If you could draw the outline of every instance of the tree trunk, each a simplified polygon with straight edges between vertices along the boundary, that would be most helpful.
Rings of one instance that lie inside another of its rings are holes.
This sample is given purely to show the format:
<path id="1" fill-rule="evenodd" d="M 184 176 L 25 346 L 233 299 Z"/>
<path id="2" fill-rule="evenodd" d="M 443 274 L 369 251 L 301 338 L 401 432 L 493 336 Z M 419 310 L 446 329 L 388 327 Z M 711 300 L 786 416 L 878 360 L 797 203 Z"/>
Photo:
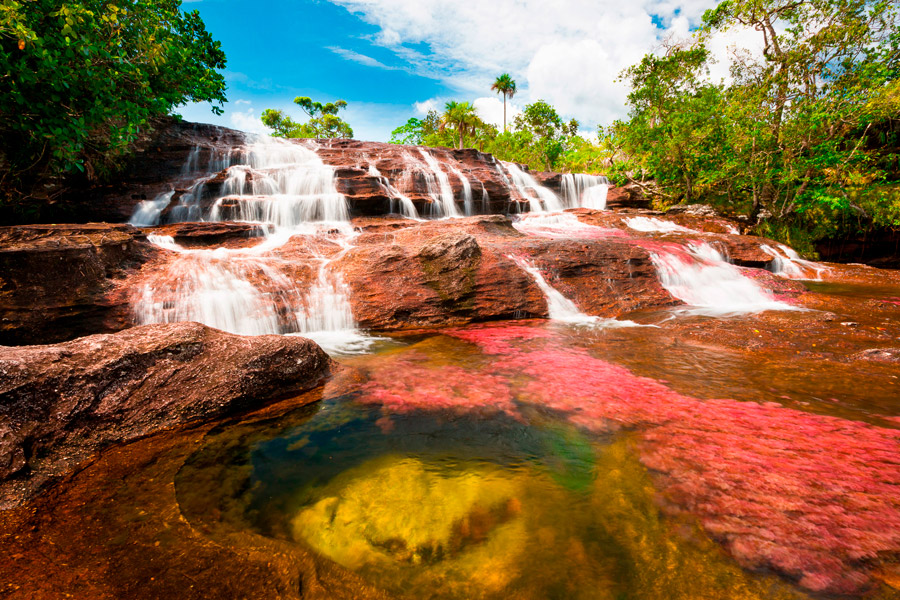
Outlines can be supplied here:
<path id="1" fill-rule="evenodd" d="M 506 101 L 507 97 L 505 91 L 503 95 L 504 103 L 504 113 L 503 117 L 504 129 L 504 133 L 506 133 L 507 129 L 506 118 L 507 120 L 506 113 Z"/>

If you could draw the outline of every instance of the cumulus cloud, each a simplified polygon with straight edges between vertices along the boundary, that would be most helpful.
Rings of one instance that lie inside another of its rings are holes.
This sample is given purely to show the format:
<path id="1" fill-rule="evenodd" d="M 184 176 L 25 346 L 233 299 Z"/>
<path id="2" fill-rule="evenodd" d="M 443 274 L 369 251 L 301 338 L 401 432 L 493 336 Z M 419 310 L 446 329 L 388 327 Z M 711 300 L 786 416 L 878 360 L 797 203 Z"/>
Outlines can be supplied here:
<path id="1" fill-rule="evenodd" d="M 493 124 L 502 131 L 503 127 L 503 100 L 497 97 L 481 97 L 474 100 L 473 105 L 480 118 L 486 122 Z M 516 115 L 521 113 L 521 109 L 509 100 L 507 100 L 506 110 L 507 112 L 507 124 L 511 125 Z"/>
<path id="2" fill-rule="evenodd" d="M 525 104 L 542 98 L 554 105 L 566 118 L 575 117 L 589 128 L 625 115 L 625 86 L 617 80 L 619 73 L 656 47 L 666 35 L 686 36 L 705 10 L 714 6 L 717 0 L 553 0 L 495 0 L 483 3 L 461 3 L 454 0 L 331 0 L 380 30 L 370 41 L 393 51 L 406 69 L 426 77 L 437 79 L 459 94 L 460 99 L 486 97 L 495 76 L 508 71 L 519 85 L 518 103 Z M 484 102 L 479 102 L 485 111 L 490 110 Z"/>
<path id="3" fill-rule="evenodd" d="M 228 116 L 231 127 L 246 132 L 250 133 L 267 134 L 272 132 L 264 126 L 260 119 L 261 111 L 256 110 L 251 106 L 243 111 L 236 111 L 230 112 Z M 248 101 L 239 101 L 235 104 L 239 104 Z"/>
<path id="4" fill-rule="evenodd" d="M 432 110 L 438 110 L 443 104 L 439 100 L 435 98 L 431 98 L 421 102 L 415 102 L 414 105 L 415 112 L 420 115 L 423 116 L 427 115 L 428 112 Z"/>

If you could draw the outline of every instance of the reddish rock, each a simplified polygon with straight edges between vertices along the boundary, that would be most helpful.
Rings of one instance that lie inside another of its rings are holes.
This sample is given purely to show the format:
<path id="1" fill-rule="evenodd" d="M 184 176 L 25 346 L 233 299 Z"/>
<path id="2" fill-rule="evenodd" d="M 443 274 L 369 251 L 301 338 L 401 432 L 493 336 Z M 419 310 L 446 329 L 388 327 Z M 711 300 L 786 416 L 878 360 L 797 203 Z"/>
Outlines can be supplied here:
<path id="1" fill-rule="evenodd" d="M 260 242 L 259 238 L 266 234 L 264 226 L 248 223 L 224 222 L 205 223 L 191 222 L 184 222 L 143 229 L 143 233 L 165 236 L 171 236 L 176 243 L 189 248 L 208 247 L 226 247 L 233 248 L 253 246 Z"/>
<path id="2" fill-rule="evenodd" d="M 116 294 L 125 279 L 156 253 L 155 249 L 145 242 L 143 234 L 137 229 L 127 225 L 90 224 L 86 225 L 31 225 L 0 228 L 0 344 L 48 343 L 88 334 L 121 329 L 131 323 L 130 308 L 127 298 Z"/>
<path id="3" fill-rule="evenodd" d="M 270 400 L 317 386 L 333 366 L 329 358 L 314 342 L 298 337 L 272 336 L 245 337 L 232 335 L 195 323 L 139 326 L 117 334 L 88 336 L 65 344 L 10 348 L 0 346 L 0 510 L 24 500 L 53 478 L 64 474 L 93 453 L 109 445 L 132 440 L 185 422 L 220 417 L 237 411 L 260 406 Z"/>
<path id="4" fill-rule="evenodd" d="M 495 215 L 436 222 L 402 222 L 408 226 L 389 229 L 383 224 L 362 227 L 363 233 L 353 241 L 355 245 L 334 264 L 352 290 L 351 301 L 355 317 L 362 327 L 385 330 L 530 316 L 547 316 L 546 301 L 533 279 L 514 262 L 513 256 L 529 260 L 542 271 L 545 278 L 587 313 L 602 316 L 616 316 L 641 309 L 667 306 L 678 303 L 660 285 L 647 251 L 620 238 L 585 239 L 551 239 L 526 236 L 515 230 L 507 217 Z"/>

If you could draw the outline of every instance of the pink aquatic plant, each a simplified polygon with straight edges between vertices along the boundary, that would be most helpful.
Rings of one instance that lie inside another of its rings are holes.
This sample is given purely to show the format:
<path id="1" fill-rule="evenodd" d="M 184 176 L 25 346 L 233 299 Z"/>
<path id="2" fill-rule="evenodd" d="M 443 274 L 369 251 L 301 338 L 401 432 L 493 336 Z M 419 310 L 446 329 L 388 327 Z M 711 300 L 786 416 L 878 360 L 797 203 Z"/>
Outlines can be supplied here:
<path id="1" fill-rule="evenodd" d="M 832 593 L 858 592 L 872 581 L 868 568 L 880 558 L 900 553 L 900 431 L 853 421 L 803 412 L 772 403 L 742 402 L 728 399 L 702 400 L 680 394 L 652 379 L 633 375 L 628 369 L 595 358 L 583 349 L 568 347 L 551 331 L 536 328 L 487 326 L 449 332 L 455 337 L 476 344 L 482 352 L 497 358 L 481 377 L 489 377 L 491 392 L 478 394 L 481 401 L 509 412 L 514 404 L 502 382 L 517 379 L 516 400 L 563 415 L 572 423 L 595 432 L 627 427 L 640 432 L 641 461 L 655 474 L 673 510 L 686 510 L 698 516 L 707 531 L 723 543 L 740 564 L 751 569 L 772 568 L 796 580 L 807 589 Z M 504 390 L 498 402 L 497 390 Z"/>

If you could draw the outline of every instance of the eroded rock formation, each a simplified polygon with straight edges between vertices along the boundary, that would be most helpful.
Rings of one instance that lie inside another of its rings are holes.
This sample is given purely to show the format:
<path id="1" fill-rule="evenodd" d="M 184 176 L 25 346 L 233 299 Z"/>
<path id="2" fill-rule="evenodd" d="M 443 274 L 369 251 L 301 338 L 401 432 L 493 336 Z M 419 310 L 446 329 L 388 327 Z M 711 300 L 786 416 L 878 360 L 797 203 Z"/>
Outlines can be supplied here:
<path id="1" fill-rule="evenodd" d="M 225 333 L 196 323 L 139 326 L 114 335 L 94 335 L 63 344 L 22 347 L 0 347 L 0 510 L 23 500 L 53 478 L 66 473 L 91 454 L 111 444 L 132 440 L 182 423 L 219 417 L 244 409 L 258 407 L 272 399 L 315 387 L 332 368 L 331 359 L 314 343 L 303 338 L 278 336 L 243 337 Z"/>

